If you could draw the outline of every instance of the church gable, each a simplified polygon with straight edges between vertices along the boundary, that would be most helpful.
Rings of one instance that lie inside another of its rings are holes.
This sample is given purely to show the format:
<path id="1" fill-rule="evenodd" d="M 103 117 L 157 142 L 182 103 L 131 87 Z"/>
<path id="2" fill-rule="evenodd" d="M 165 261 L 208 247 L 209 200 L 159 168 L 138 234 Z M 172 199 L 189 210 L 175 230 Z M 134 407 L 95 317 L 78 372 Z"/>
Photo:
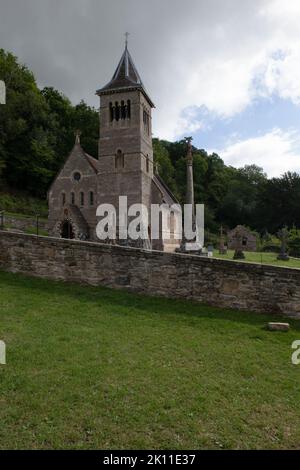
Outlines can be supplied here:
<path id="1" fill-rule="evenodd" d="M 78 135 L 77 134 L 75 144 L 64 164 L 54 181 L 48 193 L 49 211 L 49 229 L 54 235 L 58 236 L 65 233 L 65 225 L 68 224 L 75 237 L 86 238 L 89 236 L 94 236 L 94 227 L 96 223 L 97 190 L 98 186 L 97 180 L 98 166 L 98 161 L 89 155 L 85 153 L 80 144 Z M 79 223 L 79 218 L 73 215 L 81 213 L 81 218 L 85 223 Z M 84 227 L 86 223 L 89 230 Z"/>
<path id="2" fill-rule="evenodd" d="M 62 167 L 55 178 L 48 192 L 48 195 L 51 196 L 57 185 L 61 186 L 63 179 L 67 184 L 69 180 L 78 181 L 83 178 L 90 177 L 94 177 L 95 178 L 98 171 L 98 160 L 87 154 L 84 151 L 77 140 L 73 148 Z"/>
<path id="3" fill-rule="evenodd" d="M 76 170 L 80 172 L 85 176 L 94 176 L 97 172 L 96 168 L 97 160 L 92 157 L 87 155 L 83 150 L 81 146 L 77 144 L 73 148 L 71 152 L 65 162 L 64 165 L 56 178 L 70 177 Z M 92 164 L 92 160 L 95 160 L 95 165 Z"/>

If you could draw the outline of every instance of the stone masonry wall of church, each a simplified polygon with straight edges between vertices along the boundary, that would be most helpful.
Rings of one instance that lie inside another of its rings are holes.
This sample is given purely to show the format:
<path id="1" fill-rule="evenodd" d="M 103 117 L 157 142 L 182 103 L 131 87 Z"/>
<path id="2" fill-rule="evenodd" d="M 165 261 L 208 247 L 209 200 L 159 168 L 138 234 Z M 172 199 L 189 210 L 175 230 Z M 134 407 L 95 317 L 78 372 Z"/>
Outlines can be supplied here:
<path id="1" fill-rule="evenodd" d="M 0 231 L 0 269 L 12 272 L 17 272 L 50 279 L 129 290 L 149 295 L 188 299 L 220 307 L 230 307 L 238 309 L 261 312 L 282 313 L 288 316 L 300 318 L 300 270 L 203 258 L 182 254 L 167 253 L 142 250 L 75 240 L 66 240 Z"/>

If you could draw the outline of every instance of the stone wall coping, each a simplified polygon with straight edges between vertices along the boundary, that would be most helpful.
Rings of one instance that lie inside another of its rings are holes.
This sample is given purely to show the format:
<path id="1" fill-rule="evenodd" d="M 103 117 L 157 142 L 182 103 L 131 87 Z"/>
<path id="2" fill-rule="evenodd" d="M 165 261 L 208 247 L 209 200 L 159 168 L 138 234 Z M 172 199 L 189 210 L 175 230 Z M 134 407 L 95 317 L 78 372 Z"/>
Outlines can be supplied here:
<path id="1" fill-rule="evenodd" d="M 280 266 L 274 266 L 266 264 L 226 260 L 215 258 L 200 257 L 200 256 L 182 253 L 168 253 L 156 250 L 147 250 L 139 248 L 122 246 L 96 242 L 64 239 L 54 237 L 16 232 L 12 230 L 8 231 L 4 230 L 0 230 L 0 236 L 20 239 L 45 242 L 51 244 L 59 244 L 63 247 L 68 248 L 84 248 L 88 250 L 92 249 L 101 252 L 113 253 L 126 255 L 132 253 L 146 258 L 151 257 L 165 258 L 167 263 L 168 260 L 184 259 L 194 265 L 198 264 L 202 265 L 206 264 L 208 268 L 211 265 L 230 269 L 239 267 L 242 270 L 254 271 L 258 273 L 263 272 L 292 274 L 300 277 L 300 268 L 295 268 Z"/>

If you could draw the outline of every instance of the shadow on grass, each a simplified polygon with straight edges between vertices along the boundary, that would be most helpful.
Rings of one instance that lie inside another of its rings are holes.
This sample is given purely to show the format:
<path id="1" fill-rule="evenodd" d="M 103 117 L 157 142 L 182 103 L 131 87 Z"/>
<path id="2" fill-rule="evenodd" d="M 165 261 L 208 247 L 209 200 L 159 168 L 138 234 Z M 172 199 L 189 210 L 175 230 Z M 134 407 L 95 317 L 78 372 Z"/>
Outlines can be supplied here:
<path id="1" fill-rule="evenodd" d="M 209 306 L 204 304 L 189 300 L 173 299 L 155 296 L 150 296 L 142 294 L 100 286 L 83 285 L 61 281 L 48 280 L 26 275 L 9 273 L 0 270 L 0 287 L 7 286 L 19 288 L 24 287 L 29 294 L 39 292 L 47 294 L 51 297 L 55 291 L 56 299 L 60 297 L 64 299 L 64 303 L 67 297 L 74 300 L 78 300 L 82 301 L 88 305 L 103 305 L 116 307 L 125 307 L 141 311 L 146 314 L 148 313 L 158 315 L 166 319 L 171 316 L 178 316 L 176 320 L 186 322 L 187 319 L 196 318 L 210 318 L 214 320 L 223 320 L 265 328 L 265 323 L 273 319 L 282 320 L 285 316 L 277 314 L 262 314 L 255 312 Z M 288 321 L 294 330 L 300 331 L 300 321 L 288 318 Z M 126 313 L 123 315 L 130 315 L 130 312 Z"/>

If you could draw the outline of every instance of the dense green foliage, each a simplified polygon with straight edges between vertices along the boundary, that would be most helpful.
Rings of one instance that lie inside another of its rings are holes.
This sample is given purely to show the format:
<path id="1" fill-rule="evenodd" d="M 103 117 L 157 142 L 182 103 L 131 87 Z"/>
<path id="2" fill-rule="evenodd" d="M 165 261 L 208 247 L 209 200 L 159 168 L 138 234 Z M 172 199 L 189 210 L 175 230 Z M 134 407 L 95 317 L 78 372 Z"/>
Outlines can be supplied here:
<path id="1" fill-rule="evenodd" d="M 204 150 L 200 150 L 194 147 L 193 151 L 194 159 L 194 171 L 195 203 L 205 203 L 206 209 L 206 227 L 215 233 L 220 225 L 231 228 L 239 224 L 246 225 L 262 234 L 275 233 L 285 225 L 290 228 L 294 226 L 300 227 L 300 176 L 296 173 L 287 173 L 277 178 L 268 179 L 262 168 L 252 164 L 238 169 L 226 166 L 219 156 L 215 154 L 210 155 Z M 185 194 L 185 154 L 186 150 L 184 141 L 172 143 L 154 139 L 154 145 L 155 157 L 161 169 L 161 173 L 168 183 L 180 202 L 184 202 Z"/>
<path id="2" fill-rule="evenodd" d="M 7 366 L 0 366 L 0 449 L 9 449 L 262 449 L 298 449 L 300 440 L 299 367 L 291 364 L 291 343 L 299 338 L 299 322 L 289 319 L 291 330 L 287 333 L 267 331 L 264 327 L 267 321 L 276 320 L 271 316 L 209 307 L 186 301 L 153 298 L 97 287 L 85 287 L 53 282 L 0 272 L 1 339 L 7 343 Z"/>
<path id="3" fill-rule="evenodd" d="M 22 214 L 30 216 L 34 216 L 38 213 L 42 217 L 47 218 L 48 214 L 48 209 L 46 200 L 37 198 L 31 196 L 27 193 L 20 192 L 15 190 L 10 192 L 8 190 L 4 191 L 0 191 L 0 209 L 6 212 L 18 214 L 20 217 Z"/>
<path id="4" fill-rule="evenodd" d="M 98 128 L 98 113 L 83 102 L 74 107 L 67 98 L 52 88 L 39 89 L 33 75 L 26 66 L 20 65 L 15 56 L 0 49 L 0 79 L 5 81 L 7 94 L 6 105 L 0 106 L 0 174 L 4 182 L 11 187 L 21 190 L 26 190 L 32 195 L 44 197 L 51 181 L 57 172 L 73 145 L 75 129 L 80 128 L 83 134 L 83 144 L 88 152 L 96 155 Z"/>
<path id="5" fill-rule="evenodd" d="M 0 106 L 0 175 L 2 186 L 25 191 L 30 195 L 45 198 L 48 187 L 74 145 L 74 131 L 79 128 L 82 133 L 81 143 L 86 151 L 96 157 L 99 128 L 98 112 L 82 101 L 77 105 L 72 105 L 69 99 L 56 90 L 50 87 L 39 90 L 34 77 L 27 67 L 18 63 L 17 58 L 0 49 L 0 79 L 5 81 L 7 89 L 7 104 Z M 261 168 L 251 165 L 238 169 L 226 166 L 219 156 L 194 147 L 194 170 L 195 202 L 205 204 L 207 236 L 210 240 L 213 234 L 217 234 L 221 223 L 225 228 L 231 228 L 239 224 L 247 225 L 261 234 L 276 233 L 278 229 L 285 225 L 290 228 L 294 226 L 300 227 L 300 176 L 295 173 L 288 173 L 278 178 L 268 179 Z M 185 201 L 186 173 L 186 165 L 185 161 L 186 145 L 184 140 L 173 143 L 153 138 L 154 156 L 159 172 L 181 203 Z"/>

